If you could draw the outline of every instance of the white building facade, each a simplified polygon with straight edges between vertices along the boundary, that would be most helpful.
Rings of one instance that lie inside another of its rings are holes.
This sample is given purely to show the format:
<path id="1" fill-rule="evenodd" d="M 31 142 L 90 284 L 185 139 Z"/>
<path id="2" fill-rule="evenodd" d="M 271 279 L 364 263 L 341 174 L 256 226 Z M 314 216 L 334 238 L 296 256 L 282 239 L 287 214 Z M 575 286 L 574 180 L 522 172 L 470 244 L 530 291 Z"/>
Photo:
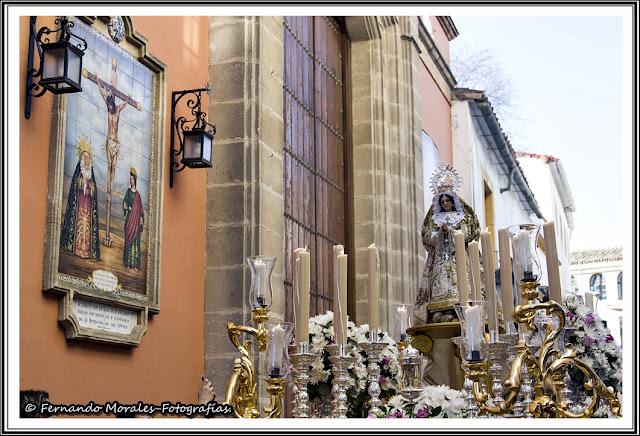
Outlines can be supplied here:
<path id="1" fill-rule="evenodd" d="M 517 161 L 516 155 L 507 138 L 502 131 L 490 103 L 482 91 L 461 88 L 455 90 L 452 109 L 453 149 L 454 165 L 463 178 L 463 184 L 460 194 L 474 210 L 479 220 L 481 229 L 488 228 L 493 234 L 496 265 L 499 263 L 497 235 L 499 229 L 522 223 L 544 223 L 543 215 L 524 174 Z M 539 251 L 538 255 L 543 268 L 545 264 L 544 255 Z M 500 274 L 496 274 L 496 283 L 499 284 Z M 547 283 L 541 281 L 542 286 Z"/>
<path id="2" fill-rule="evenodd" d="M 540 154 L 517 152 L 518 161 L 526 176 L 530 187 L 539 205 L 543 215 L 547 221 L 555 221 L 556 241 L 560 266 L 561 288 L 564 296 L 571 290 L 570 253 L 570 243 L 572 231 L 574 227 L 572 215 L 575 210 L 575 206 L 567 178 L 559 159 L 553 156 Z M 546 271 L 542 281 L 547 284 Z"/>
<path id="3" fill-rule="evenodd" d="M 622 247 L 612 247 L 614 248 L 579 250 L 571 253 L 571 290 L 583 296 L 587 303 L 599 317 L 605 321 L 614 338 L 621 344 L 622 337 L 623 297 L 624 293 L 623 266 L 623 252 Z"/>

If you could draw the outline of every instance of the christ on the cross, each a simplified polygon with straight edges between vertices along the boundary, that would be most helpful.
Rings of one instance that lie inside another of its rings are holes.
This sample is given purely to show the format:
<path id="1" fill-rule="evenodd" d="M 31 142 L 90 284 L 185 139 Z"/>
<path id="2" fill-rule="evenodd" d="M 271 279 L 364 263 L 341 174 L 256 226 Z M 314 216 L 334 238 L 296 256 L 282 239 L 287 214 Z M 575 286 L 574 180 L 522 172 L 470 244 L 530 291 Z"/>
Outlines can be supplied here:
<path id="1" fill-rule="evenodd" d="M 138 111 L 142 110 L 141 105 L 129 96 L 125 94 L 117 88 L 117 61 L 113 57 L 110 79 L 110 85 L 94 74 L 83 68 L 83 75 L 96 84 L 105 103 L 107 108 L 108 121 L 107 137 L 105 148 L 107 157 L 108 175 L 105 237 L 102 242 L 107 246 L 111 246 L 112 242 L 110 235 L 111 212 L 113 189 L 113 182 L 115 177 L 116 165 L 120 150 L 120 142 L 118 138 L 118 130 L 121 111 L 128 105 L 135 107 Z M 117 104 L 117 98 L 121 99 L 123 103 Z"/>

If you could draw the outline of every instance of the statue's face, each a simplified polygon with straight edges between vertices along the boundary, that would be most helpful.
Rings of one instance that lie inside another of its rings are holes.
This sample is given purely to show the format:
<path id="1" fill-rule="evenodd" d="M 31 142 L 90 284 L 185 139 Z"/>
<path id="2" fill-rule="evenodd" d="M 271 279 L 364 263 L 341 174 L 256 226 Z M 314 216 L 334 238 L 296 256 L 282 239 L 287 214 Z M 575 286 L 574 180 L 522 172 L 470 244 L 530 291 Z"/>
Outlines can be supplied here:
<path id="1" fill-rule="evenodd" d="M 449 197 L 443 195 L 440 199 L 440 204 L 441 210 L 445 212 L 449 212 L 453 211 L 454 206 L 453 203 Z"/>
<path id="2" fill-rule="evenodd" d="M 91 157 L 88 152 L 84 152 L 82 155 L 82 164 L 84 168 L 89 169 L 91 165 Z"/>

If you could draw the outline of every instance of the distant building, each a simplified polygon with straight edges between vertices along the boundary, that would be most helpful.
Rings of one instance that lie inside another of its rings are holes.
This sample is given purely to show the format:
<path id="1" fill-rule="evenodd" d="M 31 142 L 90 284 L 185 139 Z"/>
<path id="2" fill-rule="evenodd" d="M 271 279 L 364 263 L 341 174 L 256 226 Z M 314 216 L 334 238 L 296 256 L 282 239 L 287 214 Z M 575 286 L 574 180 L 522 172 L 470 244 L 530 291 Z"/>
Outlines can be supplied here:
<path id="1" fill-rule="evenodd" d="M 561 287 L 564 294 L 568 293 L 570 288 L 570 244 L 571 236 L 574 226 L 572 214 L 576 209 L 569 184 L 560 160 L 554 156 L 530 153 L 516 152 L 520 165 L 524 171 L 544 217 L 548 221 L 553 220 L 555 224 L 557 249 L 560 266 Z M 543 281 L 547 282 L 546 273 L 543 273 Z"/>
<path id="2" fill-rule="evenodd" d="M 586 302 L 591 299 L 587 297 L 590 292 L 593 297 L 594 311 L 599 315 L 601 319 L 605 320 L 615 339 L 621 344 L 622 335 L 623 295 L 623 251 L 621 246 L 612 248 L 592 249 L 571 252 L 571 290 L 585 297 Z"/>

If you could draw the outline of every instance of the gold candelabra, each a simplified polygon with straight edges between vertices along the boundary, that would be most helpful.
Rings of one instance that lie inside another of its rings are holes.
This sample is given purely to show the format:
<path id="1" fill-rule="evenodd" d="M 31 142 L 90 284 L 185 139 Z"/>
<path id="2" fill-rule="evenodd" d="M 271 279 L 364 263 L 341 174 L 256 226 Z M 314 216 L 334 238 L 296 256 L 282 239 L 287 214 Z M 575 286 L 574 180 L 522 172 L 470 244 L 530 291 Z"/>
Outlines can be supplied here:
<path id="1" fill-rule="evenodd" d="M 232 322 L 227 322 L 227 330 L 229 338 L 241 355 L 234 359 L 233 371 L 228 381 L 225 402 L 233 407 L 235 416 L 239 418 L 261 418 L 259 407 L 259 393 L 257 387 L 256 369 L 253 355 L 251 351 L 253 340 L 257 341 L 259 353 L 266 351 L 268 343 L 268 331 L 263 327 L 263 323 L 268 321 L 269 308 L 259 307 L 252 310 L 252 320 L 256 327 L 237 325 Z M 286 387 L 286 377 L 267 377 L 267 391 L 270 395 L 270 404 L 263 411 L 264 417 L 273 418 L 280 418 L 283 414 L 283 403 Z M 244 334 L 251 338 L 241 341 L 240 336 Z"/>
<path id="2" fill-rule="evenodd" d="M 562 353 L 555 346 L 555 341 L 565 328 L 565 313 L 561 305 L 553 301 L 540 303 L 535 300 L 539 283 L 534 280 L 521 280 L 522 294 L 527 304 L 516 306 L 513 317 L 515 322 L 527 324 L 531 330 L 539 328 L 535 323 L 536 314 L 542 310 L 548 318 L 543 324 L 543 339 L 537 357 L 521 337 L 517 346 L 517 355 L 511 366 L 508 378 L 503 382 L 502 401 L 490 400 L 490 395 L 485 386 L 491 386 L 489 360 L 465 361 L 463 365 L 467 378 L 473 382 L 473 398 L 481 414 L 507 415 L 515 411 L 519 393 L 529 377 L 533 380 L 533 399 L 528 398 L 522 403 L 529 408 L 524 416 L 560 418 L 591 418 L 603 397 L 609 404 L 612 414 L 620 416 L 620 405 L 616 391 L 605 384 L 591 367 L 577 357 L 575 349 L 569 344 Z M 585 389 L 592 391 L 591 402 L 579 413 L 569 410 L 569 404 L 563 393 L 564 389 L 563 373 L 572 366 L 580 370 L 586 378 Z M 557 323 L 551 322 L 555 316 Z"/>
<path id="3" fill-rule="evenodd" d="M 230 340 L 239 352 L 241 356 L 234 359 L 233 371 L 228 383 L 225 402 L 233 407 L 235 416 L 239 418 L 260 418 L 260 412 L 258 408 L 259 396 L 257 390 L 256 373 L 251 349 L 253 340 L 248 338 L 241 342 L 240 335 L 247 334 L 257 341 L 259 353 L 265 351 L 267 346 L 267 337 L 266 330 L 261 326 L 265 316 L 268 320 L 268 309 L 256 308 L 253 312 L 253 319 L 257 327 L 238 325 L 232 322 L 227 322 L 227 331 Z"/>

